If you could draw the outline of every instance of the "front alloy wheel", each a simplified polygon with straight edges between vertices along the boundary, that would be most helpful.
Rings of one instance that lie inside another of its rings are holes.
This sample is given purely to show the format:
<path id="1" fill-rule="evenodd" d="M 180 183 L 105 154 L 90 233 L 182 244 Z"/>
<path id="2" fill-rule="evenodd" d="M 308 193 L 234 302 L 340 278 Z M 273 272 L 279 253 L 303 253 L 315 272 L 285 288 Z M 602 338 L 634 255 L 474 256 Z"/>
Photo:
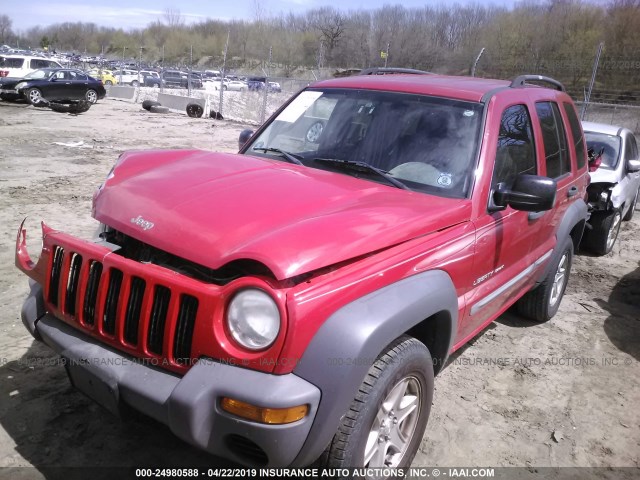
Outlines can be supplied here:
<path id="1" fill-rule="evenodd" d="M 27 91 L 27 98 L 29 102 L 33 105 L 37 103 L 42 99 L 42 95 L 40 90 L 36 88 L 32 88 Z"/>
<path id="2" fill-rule="evenodd" d="M 556 269 L 551 286 L 551 291 L 549 297 L 549 305 L 551 308 L 555 307 L 562 297 L 568 280 L 569 267 L 570 261 L 568 249 L 562 255 Z"/>
<path id="3" fill-rule="evenodd" d="M 387 346 L 369 369 L 349 409 L 343 417 L 335 435 L 318 462 L 320 468 L 404 468 L 410 465 L 421 443 L 429 415 L 433 396 L 434 371 L 431 356 L 426 346 L 415 338 L 403 335 Z"/>
<path id="4" fill-rule="evenodd" d="M 374 468 L 397 467 L 404 456 L 415 431 L 420 414 L 422 391 L 420 383 L 415 376 L 406 376 L 397 383 L 382 403 L 371 427 L 365 448 L 364 457 L 364 466 Z"/>

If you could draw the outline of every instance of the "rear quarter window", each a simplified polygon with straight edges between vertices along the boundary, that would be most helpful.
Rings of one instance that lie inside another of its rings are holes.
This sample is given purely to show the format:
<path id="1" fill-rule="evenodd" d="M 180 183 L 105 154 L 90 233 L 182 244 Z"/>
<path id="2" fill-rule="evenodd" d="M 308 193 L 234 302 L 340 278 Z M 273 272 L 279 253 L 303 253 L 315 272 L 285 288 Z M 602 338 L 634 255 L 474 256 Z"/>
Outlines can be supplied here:
<path id="1" fill-rule="evenodd" d="M 12 58 L 0 57 L 0 67 L 11 68 L 22 68 L 24 64 L 25 60 L 21 58 Z"/>
<path id="2" fill-rule="evenodd" d="M 577 168 L 583 168 L 586 164 L 586 150 L 581 126 L 573 104 L 565 102 L 563 105 L 568 118 L 573 139 L 577 158 Z"/>

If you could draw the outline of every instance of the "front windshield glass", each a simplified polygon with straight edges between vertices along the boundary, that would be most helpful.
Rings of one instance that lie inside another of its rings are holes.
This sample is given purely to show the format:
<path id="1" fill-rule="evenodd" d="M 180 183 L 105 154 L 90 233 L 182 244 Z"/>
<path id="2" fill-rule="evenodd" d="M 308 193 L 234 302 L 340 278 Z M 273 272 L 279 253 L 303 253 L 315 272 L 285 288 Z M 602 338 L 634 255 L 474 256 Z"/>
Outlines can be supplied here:
<path id="1" fill-rule="evenodd" d="M 42 79 L 47 78 L 53 73 L 49 70 L 36 70 L 26 75 L 24 78 L 29 79 Z"/>
<path id="2" fill-rule="evenodd" d="M 246 154 L 282 159 L 282 155 L 270 149 L 277 149 L 295 155 L 306 166 L 333 170 L 348 174 L 352 173 L 333 163 L 322 162 L 314 159 L 334 159 L 367 164 L 389 174 L 412 190 L 450 197 L 465 197 L 469 192 L 477 154 L 482 113 L 482 104 L 404 93 L 346 89 L 310 89 L 300 93 L 245 150 Z M 384 182 L 379 175 L 364 175 L 361 170 L 357 176 L 373 181 Z"/>
<path id="3" fill-rule="evenodd" d="M 594 152 L 599 153 L 602 149 L 601 163 L 598 168 L 602 168 L 612 170 L 616 168 L 620 154 L 621 144 L 621 137 L 614 135 L 610 135 L 602 133 L 592 132 L 585 131 L 585 136 L 588 148 L 593 148 Z"/>

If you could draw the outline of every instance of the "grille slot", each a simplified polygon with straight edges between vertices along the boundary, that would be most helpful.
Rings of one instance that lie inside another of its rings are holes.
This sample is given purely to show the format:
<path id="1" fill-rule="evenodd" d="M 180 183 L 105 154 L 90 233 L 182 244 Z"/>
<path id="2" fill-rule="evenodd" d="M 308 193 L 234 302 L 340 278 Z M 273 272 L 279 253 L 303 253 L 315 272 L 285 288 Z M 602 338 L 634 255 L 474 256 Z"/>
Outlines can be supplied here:
<path id="1" fill-rule="evenodd" d="M 191 357 L 191 346 L 194 326 L 198 308 L 198 298 L 188 295 L 183 295 L 181 298 L 174 340 L 174 358 L 176 362 L 181 364 L 188 363 Z"/>
<path id="2" fill-rule="evenodd" d="M 105 306 L 103 321 L 103 328 L 104 332 L 112 335 L 115 333 L 115 329 L 119 299 L 123 276 L 123 274 L 120 270 L 111 268 L 109 274 L 109 282 Z"/>
<path id="3" fill-rule="evenodd" d="M 155 287 L 151 315 L 149 324 L 147 341 L 149 351 L 159 355 L 163 354 L 162 353 L 165 327 L 171 295 L 169 288 L 159 285 Z"/>
<path id="4" fill-rule="evenodd" d="M 66 313 L 75 316 L 76 312 L 76 302 L 78 289 L 78 285 L 80 277 L 80 272 L 82 264 L 82 257 L 76 253 L 73 252 L 70 265 L 65 298 L 65 309 Z"/>
<path id="5" fill-rule="evenodd" d="M 64 255 L 64 249 L 56 245 L 54 248 L 53 262 L 49 282 L 49 292 L 48 299 L 54 306 L 58 306 L 58 299 L 59 285 Z"/>
<path id="6" fill-rule="evenodd" d="M 124 337 L 127 342 L 133 345 L 137 345 L 138 341 L 138 335 L 140 319 L 140 315 L 146 286 L 146 282 L 142 279 L 138 277 L 132 277 L 125 319 L 124 333 Z"/>
<path id="7" fill-rule="evenodd" d="M 89 272 L 82 311 L 84 324 L 95 325 L 96 306 L 98 291 L 103 268 L 102 264 L 96 261 L 91 261 L 89 268 Z"/>

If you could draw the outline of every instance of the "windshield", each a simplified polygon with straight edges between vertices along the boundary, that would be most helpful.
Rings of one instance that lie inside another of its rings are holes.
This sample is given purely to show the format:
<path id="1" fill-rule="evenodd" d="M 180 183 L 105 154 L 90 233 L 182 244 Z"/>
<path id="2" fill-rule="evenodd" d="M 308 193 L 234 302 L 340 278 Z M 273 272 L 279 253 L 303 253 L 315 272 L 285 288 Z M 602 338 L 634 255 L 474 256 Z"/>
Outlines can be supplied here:
<path id="1" fill-rule="evenodd" d="M 621 137 L 614 135 L 610 135 L 602 133 L 584 131 L 588 148 L 593 148 L 595 153 L 599 153 L 604 148 L 601 158 L 601 165 L 597 168 L 602 168 L 612 170 L 616 168 L 620 154 L 621 144 Z"/>
<path id="2" fill-rule="evenodd" d="M 466 197 L 469 191 L 478 148 L 482 104 L 413 94 L 349 89 L 310 89 L 300 93 L 245 150 L 246 154 L 282 159 L 282 155 L 267 149 L 278 149 L 294 155 L 306 166 L 338 171 L 352 175 L 356 169 L 346 170 L 344 164 L 316 160 L 328 159 L 365 163 L 393 177 L 412 190 L 450 197 Z M 372 181 L 385 181 L 380 175 L 357 175 Z"/>
<path id="3" fill-rule="evenodd" d="M 29 79 L 42 79 L 47 78 L 53 73 L 49 70 L 36 70 L 26 75 L 24 78 Z"/>

